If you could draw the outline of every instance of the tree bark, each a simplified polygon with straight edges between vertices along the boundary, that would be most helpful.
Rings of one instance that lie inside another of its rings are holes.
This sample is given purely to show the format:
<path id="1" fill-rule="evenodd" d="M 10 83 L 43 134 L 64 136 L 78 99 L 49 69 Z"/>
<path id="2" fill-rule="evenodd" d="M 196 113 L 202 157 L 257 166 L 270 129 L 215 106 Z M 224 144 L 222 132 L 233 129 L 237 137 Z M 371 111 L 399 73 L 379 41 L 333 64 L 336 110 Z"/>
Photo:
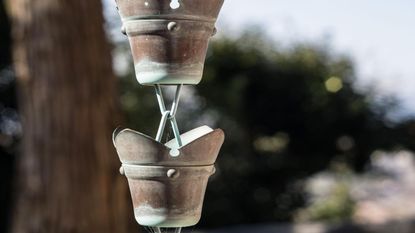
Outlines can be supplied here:
<path id="1" fill-rule="evenodd" d="M 59 233 L 63 232 L 82 233 L 128 232 L 134 226 L 132 209 L 126 183 L 118 173 L 119 163 L 110 137 L 119 120 L 116 97 L 116 81 L 112 71 L 110 47 L 106 40 L 103 24 L 102 8 L 100 0 L 10 0 L 14 42 L 14 59 L 20 93 L 20 109 L 23 116 L 24 135 L 22 144 L 23 152 L 19 159 L 17 171 L 18 181 L 11 233 L 27 233 L 44 232 Z"/>

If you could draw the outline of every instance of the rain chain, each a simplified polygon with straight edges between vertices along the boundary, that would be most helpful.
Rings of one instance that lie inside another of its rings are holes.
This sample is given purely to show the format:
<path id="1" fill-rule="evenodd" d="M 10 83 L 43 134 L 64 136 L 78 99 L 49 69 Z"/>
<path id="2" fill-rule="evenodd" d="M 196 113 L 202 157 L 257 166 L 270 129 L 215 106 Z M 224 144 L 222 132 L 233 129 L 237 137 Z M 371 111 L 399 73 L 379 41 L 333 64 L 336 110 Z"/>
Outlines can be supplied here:
<path id="1" fill-rule="evenodd" d="M 142 85 L 154 87 L 161 115 L 160 123 L 155 138 L 131 129 L 116 130 L 113 134 L 113 142 L 121 163 L 120 173 L 127 178 L 134 209 L 134 214 L 136 221 L 150 232 L 156 233 L 171 232 L 180 233 L 182 228 L 195 225 L 199 222 L 208 178 L 215 172 L 214 164 L 224 140 L 224 132 L 220 129 L 213 129 L 208 126 L 201 126 L 181 134 L 176 120 L 176 116 L 181 93 L 184 85 L 196 85 L 201 81 L 209 38 L 216 33 L 215 23 L 224 0 L 116 0 L 117 8 L 123 24 L 121 30 L 128 38 L 132 53 L 137 81 Z M 176 90 L 170 109 L 166 108 L 162 90 L 163 85 L 175 86 Z M 165 143 L 161 143 L 168 120 L 175 138 Z"/>

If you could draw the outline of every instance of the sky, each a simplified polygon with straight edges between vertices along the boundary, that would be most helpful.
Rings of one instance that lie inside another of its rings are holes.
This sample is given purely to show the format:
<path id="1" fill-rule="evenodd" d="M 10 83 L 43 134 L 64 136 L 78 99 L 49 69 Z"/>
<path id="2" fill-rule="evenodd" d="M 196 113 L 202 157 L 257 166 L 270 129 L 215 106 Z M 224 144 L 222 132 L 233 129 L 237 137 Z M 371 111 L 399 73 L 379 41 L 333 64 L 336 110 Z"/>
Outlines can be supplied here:
<path id="1" fill-rule="evenodd" d="M 260 25 L 268 35 L 280 43 L 288 45 L 297 42 L 327 42 L 336 52 L 349 54 L 354 60 L 357 66 L 358 75 L 358 87 L 363 90 L 368 85 L 374 85 L 379 93 L 396 95 L 402 102 L 402 107 L 400 114 L 406 114 L 415 115 L 415 0 L 409 0 L 260 0 L 225 0 L 217 24 L 218 31 L 236 33 L 251 25 Z M 107 6 L 113 7 L 113 0 L 104 0 Z"/>

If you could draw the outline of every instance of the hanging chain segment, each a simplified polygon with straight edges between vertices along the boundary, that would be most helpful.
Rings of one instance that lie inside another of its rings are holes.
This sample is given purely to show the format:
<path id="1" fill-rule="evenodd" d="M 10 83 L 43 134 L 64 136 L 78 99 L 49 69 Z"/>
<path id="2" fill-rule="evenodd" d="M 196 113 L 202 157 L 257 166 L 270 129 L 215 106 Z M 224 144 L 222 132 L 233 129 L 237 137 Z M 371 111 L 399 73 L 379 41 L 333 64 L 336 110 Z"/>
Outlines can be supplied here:
<path id="1" fill-rule="evenodd" d="M 156 141 L 160 142 L 163 136 L 164 130 L 166 126 L 167 120 L 169 120 L 171 125 L 172 130 L 177 143 L 178 147 L 182 147 L 182 141 L 180 135 L 180 133 L 175 116 L 177 112 L 178 105 L 179 103 L 181 90 L 183 86 L 183 84 L 179 84 L 176 89 L 175 96 L 170 110 L 167 110 L 165 104 L 162 92 L 160 85 L 156 84 L 155 87 L 156 95 L 160 110 L 160 111 L 162 115 L 156 136 Z"/>

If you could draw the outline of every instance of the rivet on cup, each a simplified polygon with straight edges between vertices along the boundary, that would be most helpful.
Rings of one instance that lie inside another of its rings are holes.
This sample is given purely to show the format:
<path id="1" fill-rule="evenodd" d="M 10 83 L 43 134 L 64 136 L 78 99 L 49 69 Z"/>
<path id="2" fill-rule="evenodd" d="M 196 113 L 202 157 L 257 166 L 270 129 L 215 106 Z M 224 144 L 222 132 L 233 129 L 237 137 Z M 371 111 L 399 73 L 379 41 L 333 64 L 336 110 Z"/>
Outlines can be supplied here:
<path id="1" fill-rule="evenodd" d="M 170 31 L 177 30 L 177 23 L 175 22 L 169 22 L 167 26 L 167 29 Z"/>
<path id="2" fill-rule="evenodd" d="M 119 168 L 119 172 L 122 176 L 123 175 L 125 174 L 124 169 L 122 166 Z"/>
<path id="3" fill-rule="evenodd" d="M 179 176 L 179 172 L 175 169 L 169 169 L 167 172 L 167 177 L 174 179 L 178 177 Z"/>
<path id="4" fill-rule="evenodd" d="M 121 27 L 121 30 L 122 34 L 126 35 L 126 29 L 124 25 Z"/>

